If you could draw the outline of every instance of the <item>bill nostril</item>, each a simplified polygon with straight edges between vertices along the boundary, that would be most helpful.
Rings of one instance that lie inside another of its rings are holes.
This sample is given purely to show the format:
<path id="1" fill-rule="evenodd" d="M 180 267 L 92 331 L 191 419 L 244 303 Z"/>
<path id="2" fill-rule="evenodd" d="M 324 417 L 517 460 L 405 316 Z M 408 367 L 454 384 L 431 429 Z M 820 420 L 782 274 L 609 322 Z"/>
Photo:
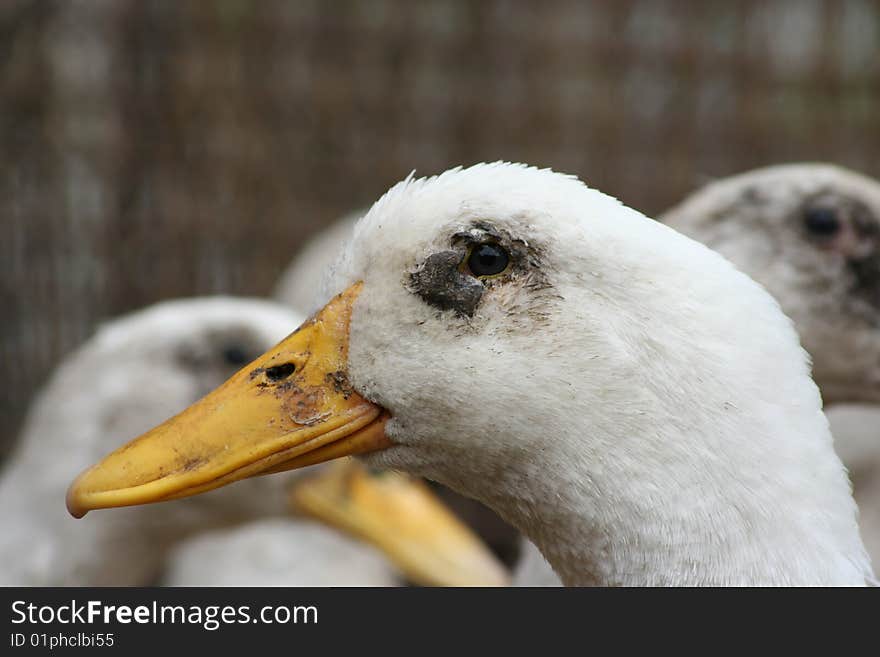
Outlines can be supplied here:
<path id="1" fill-rule="evenodd" d="M 279 381 L 287 378 L 295 372 L 295 365 L 292 363 L 286 363 L 278 365 L 272 367 L 266 368 L 265 373 L 268 379 L 272 381 Z"/>

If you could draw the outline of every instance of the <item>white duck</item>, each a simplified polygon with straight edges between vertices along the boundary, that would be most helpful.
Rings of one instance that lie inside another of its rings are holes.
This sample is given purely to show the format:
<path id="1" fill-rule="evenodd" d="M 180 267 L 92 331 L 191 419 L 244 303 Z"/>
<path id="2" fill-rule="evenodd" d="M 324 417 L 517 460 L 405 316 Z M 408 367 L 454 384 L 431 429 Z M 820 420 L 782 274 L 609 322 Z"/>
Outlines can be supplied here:
<path id="1" fill-rule="evenodd" d="M 813 360 L 813 375 L 822 392 L 838 453 L 853 476 L 855 498 L 859 506 L 862 532 L 875 564 L 880 562 L 880 332 L 880 182 L 834 165 L 807 163 L 764 168 L 717 181 L 697 191 L 659 218 L 665 223 L 716 250 L 769 290 L 794 322 L 802 341 Z M 853 407 L 838 406 L 860 401 L 872 403 Z"/>
<path id="2" fill-rule="evenodd" d="M 331 563 L 326 546 L 336 540 L 347 555 L 359 550 L 365 557 L 336 563 L 319 577 L 337 584 L 384 585 L 398 573 L 386 560 L 382 577 L 373 577 L 375 570 L 360 569 L 363 563 L 381 561 L 376 550 L 342 537 L 338 530 L 288 519 L 287 478 L 258 478 L 244 486 L 176 504 L 125 510 L 117 514 L 95 515 L 84 527 L 67 516 L 58 502 L 70 478 L 91 462 L 133 436 L 194 402 L 299 324 L 297 314 L 269 302 L 226 298 L 169 301 L 111 322 L 63 362 L 31 408 L 16 452 L 6 464 L 0 479 L 0 516 L 6 529 L 0 537 L 0 583 L 30 585 L 141 585 L 155 582 L 166 566 L 169 553 L 177 543 L 206 530 L 275 515 L 275 531 L 265 541 L 301 534 L 301 544 L 294 548 L 314 573 Z M 411 559 L 403 563 L 416 581 L 425 574 L 429 583 L 462 583 L 470 573 L 478 583 L 491 583 L 500 573 L 491 561 L 477 577 L 472 570 L 474 556 L 487 553 L 473 538 L 476 547 L 468 553 L 466 541 L 443 545 L 434 537 L 421 543 L 428 555 L 436 548 L 452 562 L 442 567 L 422 568 Z M 459 527 L 442 509 L 435 511 L 427 501 L 419 511 L 443 517 L 453 534 Z M 381 534 L 384 529 L 399 537 L 402 514 L 388 527 L 373 523 L 372 530 Z M 411 550 L 412 543 L 384 546 L 392 557 L 401 550 Z M 299 572 L 275 574 L 288 583 L 295 582 Z M 453 554 L 471 562 L 457 569 Z M 231 575 L 215 571 L 218 583 Z M 352 516 L 364 506 L 351 503 Z M 238 572 L 240 582 L 250 573 Z"/>
<path id="3" fill-rule="evenodd" d="M 773 292 L 785 312 L 792 318 L 820 366 L 813 374 L 822 391 L 835 402 L 877 398 L 880 381 L 880 283 L 877 261 L 880 256 L 880 183 L 839 167 L 823 164 L 797 164 L 765 168 L 712 183 L 693 194 L 660 217 L 663 222 L 712 247 Z M 875 563 L 880 562 L 880 440 L 880 405 L 846 408 L 832 407 L 828 412 L 837 451 L 854 478 L 854 495 L 859 506 L 862 534 Z M 351 234 L 356 220 L 367 212 L 363 210 L 349 214 L 309 241 L 285 272 L 274 294 L 281 302 L 304 311 L 314 309 L 315 283 Z M 513 582 L 520 585 L 545 585 L 553 583 L 555 575 L 535 547 L 524 540 Z"/>
<path id="4" fill-rule="evenodd" d="M 199 493 L 259 473 L 276 472 L 355 453 L 372 452 L 369 461 L 436 479 L 489 505 L 531 538 L 568 585 L 864 584 L 872 576 L 860 537 L 845 472 L 833 449 L 819 394 L 791 324 L 764 290 L 714 252 L 569 177 L 523 166 L 499 163 L 449 171 L 436 178 L 403 181 L 386 194 L 360 222 L 332 280 L 339 293 L 316 317 L 199 403 L 111 455 L 79 477 L 68 492 L 68 508 L 77 516 L 95 508 L 148 502 Z M 292 407 L 302 411 L 300 424 L 284 415 Z"/>

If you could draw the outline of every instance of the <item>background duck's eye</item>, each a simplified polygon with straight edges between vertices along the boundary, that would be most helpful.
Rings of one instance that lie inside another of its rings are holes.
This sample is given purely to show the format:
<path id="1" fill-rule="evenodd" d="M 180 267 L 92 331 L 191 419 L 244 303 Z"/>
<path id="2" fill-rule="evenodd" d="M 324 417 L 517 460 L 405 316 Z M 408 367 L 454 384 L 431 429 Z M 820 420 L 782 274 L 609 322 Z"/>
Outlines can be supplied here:
<path id="1" fill-rule="evenodd" d="M 833 208 L 819 206 L 807 208 L 804 213 L 804 223 L 808 231 L 814 235 L 825 236 L 830 236 L 835 234 L 841 229 L 841 223 L 837 213 Z"/>
<path id="2" fill-rule="evenodd" d="M 507 268 L 509 261 L 509 257 L 506 251 L 497 244 L 488 243 L 478 245 L 473 248 L 467 260 L 467 265 L 471 273 L 476 277 L 493 276 L 501 273 Z"/>
<path id="3" fill-rule="evenodd" d="M 226 363 L 233 366 L 240 367 L 252 360 L 245 348 L 240 345 L 234 344 L 224 347 L 222 354 L 223 358 Z"/>
<path id="4" fill-rule="evenodd" d="M 278 381 L 286 378 L 293 374 L 295 370 L 295 367 L 293 363 L 285 363 L 272 367 L 266 368 L 265 373 L 268 379 L 272 381 Z"/>

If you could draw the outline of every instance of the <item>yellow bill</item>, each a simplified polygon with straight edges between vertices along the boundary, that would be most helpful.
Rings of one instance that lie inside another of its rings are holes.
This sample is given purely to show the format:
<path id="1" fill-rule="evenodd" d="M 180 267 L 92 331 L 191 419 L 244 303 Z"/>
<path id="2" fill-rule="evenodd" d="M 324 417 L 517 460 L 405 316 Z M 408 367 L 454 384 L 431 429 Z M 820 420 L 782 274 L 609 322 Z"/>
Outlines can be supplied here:
<path id="1" fill-rule="evenodd" d="M 176 416 L 115 451 L 79 476 L 67 492 L 67 508 L 73 516 L 81 517 L 90 510 L 165 501 L 201 493 L 252 476 L 298 468 L 339 457 L 381 449 L 391 444 L 383 430 L 388 414 L 353 391 L 347 381 L 348 333 L 352 306 L 362 286 L 359 282 L 332 300 L 320 312 L 275 347 L 231 377 L 226 383 Z"/>
<path id="2" fill-rule="evenodd" d="M 346 459 L 322 469 L 317 473 L 295 483 L 291 488 L 289 500 L 294 510 L 340 529 L 376 546 L 415 584 L 430 586 L 503 586 L 509 582 L 506 570 L 476 535 L 440 502 L 424 482 L 403 474 L 386 471 L 373 471 L 353 459 Z"/>

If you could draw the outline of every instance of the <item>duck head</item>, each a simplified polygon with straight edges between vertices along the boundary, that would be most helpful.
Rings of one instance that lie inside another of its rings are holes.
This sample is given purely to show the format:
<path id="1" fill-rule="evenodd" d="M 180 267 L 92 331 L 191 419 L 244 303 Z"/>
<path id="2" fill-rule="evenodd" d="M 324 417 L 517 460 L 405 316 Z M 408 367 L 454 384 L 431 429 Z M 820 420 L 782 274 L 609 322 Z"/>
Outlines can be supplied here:
<path id="1" fill-rule="evenodd" d="M 353 237 L 327 280 L 332 300 L 298 330 L 188 410 L 107 457 L 72 484 L 67 505 L 76 516 L 94 508 L 158 501 L 194 494 L 250 476 L 291 469 L 349 454 L 362 454 L 374 464 L 428 476 L 489 505 L 533 539 L 561 573 L 568 583 L 635 582 L 632 560 L 658 559 L 657 571 L 682 572 L 689 560 L 717 560 L 717 554 L 695 554 L 689 546 L 715 541 L 706 526 L 744 523 L 740 502 L 761 508 L 771 495 L 809 509 L 813 493 L 764 481 L 766 470 L 797 473 L 800 457 L 828 459 L 820 473 L 849 515 L 840 520 L 845 534 L 854 530 L 853 508 L 841 465 L 834 455 L 817 392 L 791 324 L 766 292 L 714 252 L 568 176 L 518 165 L 498 163 L 453 170 L 434 178 L 404 181 L 390 190 L 355 227 Z M 583 544 L 604 558 L 572 565 L 565 555 Z M 733 495 L 738 503 L 707 504 L 707 497 Z M 793 526 L 816 514 L 783 513 Z M 664 569 L 659 560 L 683 560 Z"/>

